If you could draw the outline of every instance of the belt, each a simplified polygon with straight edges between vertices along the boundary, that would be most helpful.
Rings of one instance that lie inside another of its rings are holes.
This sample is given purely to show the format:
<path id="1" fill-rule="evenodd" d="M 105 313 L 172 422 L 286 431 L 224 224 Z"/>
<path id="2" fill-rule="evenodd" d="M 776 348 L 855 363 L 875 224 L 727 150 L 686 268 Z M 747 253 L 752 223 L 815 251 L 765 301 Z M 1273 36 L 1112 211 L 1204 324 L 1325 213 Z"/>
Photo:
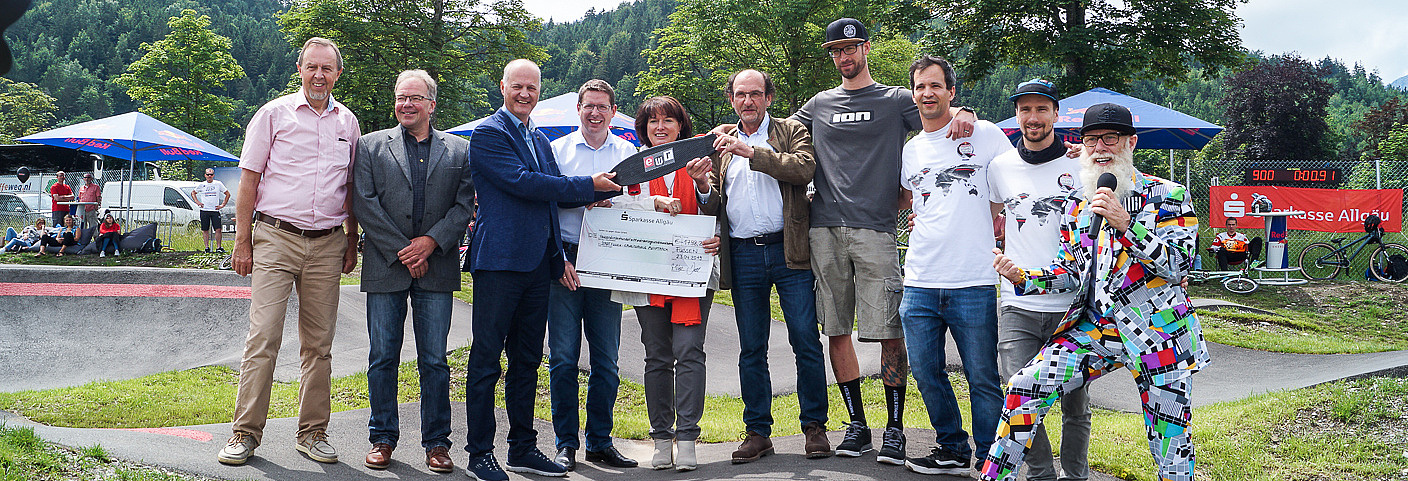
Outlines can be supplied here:
<path id="1" fill-rule="evenodd" d="M 771 233 L 758 236 L 747 238 L 730 238 L 732 243 L 747 243 L 757 245 L 767 245 L 781 243 L 784 237 L 782 231 Z"/>
<path id="2" fill-rule="evenodd" d="M 317 238 L 325 236 L 332 233 L 337 230 L 341 229 L 341 226 L 331 228 L 315 230 L 306 230 L 295 226 L 290 223 L 268 215 L 261 212 L 255 212 L 255 220 L 263 222 L 279 229 L 301 236 L 312 238 Z"/>

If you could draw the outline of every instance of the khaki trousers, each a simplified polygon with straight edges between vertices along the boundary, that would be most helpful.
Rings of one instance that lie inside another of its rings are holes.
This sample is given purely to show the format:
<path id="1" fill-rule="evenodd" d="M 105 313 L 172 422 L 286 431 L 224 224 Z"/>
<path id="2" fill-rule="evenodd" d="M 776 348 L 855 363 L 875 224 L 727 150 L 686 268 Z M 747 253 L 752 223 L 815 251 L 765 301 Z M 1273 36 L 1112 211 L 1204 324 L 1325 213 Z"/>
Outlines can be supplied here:
<path id="1" fill-rule="evenodd" d="M 330 363 L 339 296 L 339 280 L 347 241 L 340 231 L 315 239 L 304 237 L 275 228 L 262 222 L 255 222 L 252 230 L 253 260 L 249 332 L 242 359 L 232 431 L 248 433 L 262 444 L 263 429 L 267 420 L 274 371 L 283 335 L 286 307 L 292 289 L 297 289 L 299 300 L 298 330 L 300 345 L 301 373 L 299 393 L 299 420 L 297 436 L 300 440 L 312 433 L 326 430 L 330 414 Z"/>

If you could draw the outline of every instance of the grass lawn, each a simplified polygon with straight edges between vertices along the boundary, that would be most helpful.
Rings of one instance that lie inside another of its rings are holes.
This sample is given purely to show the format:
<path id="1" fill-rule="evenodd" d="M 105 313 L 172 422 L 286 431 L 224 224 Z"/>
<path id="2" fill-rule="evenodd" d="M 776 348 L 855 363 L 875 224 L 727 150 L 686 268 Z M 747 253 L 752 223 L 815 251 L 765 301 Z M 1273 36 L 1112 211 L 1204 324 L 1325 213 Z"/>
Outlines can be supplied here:
<path id="1" fill-rule="evenodd" d="M 1205 337 L 1209 341 L 1248 348 L 1278 352 L 1328 354 L 1375 352 L 1408 349 L 1408 312 L 1402 308 L 1408 304 L 1408 285 L 1381 282 L 1336 280 L 1332 281 L 1314 281 L 1307 285 L 1282 287 L 1264 286 L 1248 296 L 1228 293 L 1215 283 L 1189 286 L 1191 297 L 1221 299 L 1273 312 L 1269 315 L 1230 309 L 1199 311 Z"/>
<path id="2" fill-rule="evenodd" d="M 97 445 L 74 449 L 46 443 L 29 428 L 12 428 L 0 424 L 0 481 L 75 479 L 117 479 L 127 481 L 170 481 L 196 479 L 205 479 L 186 475 L 179 475 L 129 462 L 111 459 L 103 449 Z"/>

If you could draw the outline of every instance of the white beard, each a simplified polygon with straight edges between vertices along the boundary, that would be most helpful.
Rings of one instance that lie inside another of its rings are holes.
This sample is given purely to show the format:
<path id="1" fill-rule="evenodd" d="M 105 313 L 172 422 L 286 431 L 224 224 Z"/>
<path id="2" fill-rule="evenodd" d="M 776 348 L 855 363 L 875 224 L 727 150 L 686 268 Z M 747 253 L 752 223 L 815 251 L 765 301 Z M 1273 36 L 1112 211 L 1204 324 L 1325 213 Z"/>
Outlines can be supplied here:
<path id="1" fill-rule="evenodd" d="M 1080 175 L 1086 198 L 1092 196 L 1097 185 L 1099 177 L 1104 173 L 1112 173 L 1117 180 L 1117 185 L 1113 190 L 1116 198 L 1123 197 L 1135 189 L 1134 179 L 1139 173 L 1132 164 L 1132 152 L 1118 152 L 1113 154 L 1113 161 L 1104 166 L 1094 163 L 1089 147 L 1082 152 L 1080 159 L 1081 168 Z"/>

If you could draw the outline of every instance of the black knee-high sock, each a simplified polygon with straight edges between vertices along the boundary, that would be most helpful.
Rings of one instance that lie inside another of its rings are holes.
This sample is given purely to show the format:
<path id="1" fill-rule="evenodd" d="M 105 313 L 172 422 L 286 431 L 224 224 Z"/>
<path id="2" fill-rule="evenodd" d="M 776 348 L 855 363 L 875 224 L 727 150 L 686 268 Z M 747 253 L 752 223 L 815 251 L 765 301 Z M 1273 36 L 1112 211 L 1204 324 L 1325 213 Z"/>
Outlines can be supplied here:
<path id="1" fill-rule="evenodd" d="M 837 383 L 850 418 L 853 423 L 867 424 L 861 397 L 860 379 L 858 378 L 850 381 Z"/>
<path id="2" fill-rule="evenodd" d="M 906 390 L 906 386 L 893 386 L 885 385 L 885 389 L 888 418 L 887 427 L 893 427 L 903 429 L 903 413 Z"/>

